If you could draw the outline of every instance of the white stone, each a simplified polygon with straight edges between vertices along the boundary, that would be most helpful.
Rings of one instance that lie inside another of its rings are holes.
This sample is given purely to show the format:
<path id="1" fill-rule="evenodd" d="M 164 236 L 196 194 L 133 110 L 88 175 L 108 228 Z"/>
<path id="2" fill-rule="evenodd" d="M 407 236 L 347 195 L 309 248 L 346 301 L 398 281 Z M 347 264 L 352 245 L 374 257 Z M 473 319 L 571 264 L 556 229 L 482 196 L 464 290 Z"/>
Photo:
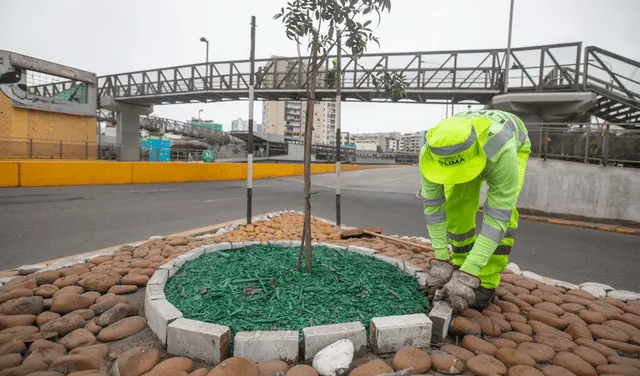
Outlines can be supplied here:
<path id="1" fill-rule="evenodd" d="M 247 247 L 261 243 L 254 241 L 250 241 L 248 242 L 232 242 L 232 247 L 233 249 L 237 249 Z"/>
<path id="2" fill-rule="evenodd" d="M 429 314 L 429 319 L 433 322 L 432 337 L 432 343 L 438 343 L 443 342 L 447 337 L 449 328 L 452 318 L 453 311 L 451 306 L 447 303 L 442 301 L 437 301 L 434 305 L 432 309 Z"/>
<path id="3" fill-rule="evenodd" d="M 221 242 L 223 243 L 218 243 L 204 246 L 205 253 L 210 253 L 225 250 L 232 249 L 232 244 L 228 242 Z"/>
<path id="4" fill-rule="evenodd" d="M 182 313 L 174 306 L 165 299 L 159 299 L 145 302 L 145 312 L 147 319 L 147 325 L 156 335 L 164 347 L 167 342 L 167 328 L 169 324 L 178 319 L 183 317 Z"/>
<path id="5" fill-rule="evenodd" d="M 26 275 L 34 273 L 41 270 L 42 269 L 46 268 L 48 266 L 45 264 L 33 264 L 29 265 L 23 265 L 18 268 L 18 273 L 21 275 Z"/>
<path id="6" fill-rule="evenodd" d="M 168 270 L 164 269 L 157 269 L 147 283 L 147 286 L 152 285 L 161 285 L 164 287 L 168 279 Z"/>
<path id="7" fill-rule="evenodd" d="M 201 256 L 205 252 L 205 248 L 203 247 L 198 247 L 177 257 L 178 258 L 184 260 L 185 262 L 194 260 Z"/>
<path id="8" fill-rule="evenodd" d="M 291 247 L 291 241 L 289 240 L 279 240 L 275 241 L 268 241 L 268 244 L 271 245 L 283 247 Z"/>
<path id="9" fill-rule="evenodd" d="M 375 251 L 369 248 L 362 247 L 358 246 L 348 246 L 347 250 L 351 252 L 354 252 L 362 255 L 369 256 L 373 256 L 375 253 Z"/>
<path id="10" fill-rule="evenodd" d="M 421 271 L 416 273 L 415 278 L 418 280 L 419 286 L 423 287 L 426 286 L 426 278 L 428 274 L 429 273 L 425 272 Z"/>
<path id="11" fill-rule="evenodd" d="M 149 240 L 162 240 L 165 238 L 162 236 L 153 236 L 149 237 Z"/>
<path id="12" fill-rule="evenodd" d="M 170 354 L 197 359 L 213 365 L 217 364 L 229 356 L 230 336 L 229 327 L 181 318 L 171 323 L 168 327 L 167 332 L 167 350 Z"/>
<path id="13" fill-rule="evenodd" d="M 150 301 L 162 299 L 166 299 L 166 297 L 164 293 L 164 284 L 148 284 L 145 288 L 145 300 Z"/>
<path id="14" fill-rule="evenodd" d="M 251 332 L 238 332 L 234 338 L 234 356 L 245 357 L 257 362 L 276 360 L 282 360 L 288 362 L 296 362 L 298 358 L 298 331 L 253 331 Z"/>
<path id="15" fill-rule="evenodd" d="M 511 271 L 515 274 L 517 275 L 521 275 L 522 273 L 522 272 L 518 265 L 514 263 L 510 263 L 507 265 L 507 269 Z"/>
<path id="16" fill-rule="evenodd" d="M 640 300 L 640 293 L 626 290 L 615 290 L 607 293 L 607 296 L 616 299 L 623 301 L 625 301 Z"/>
<path id="17" fill-rule="evenodd" d="M 379 317 L 371 319 L 370 338 L 370 346 L 376 354 L 381 354 L 394 352 L 405 346 L 410 346 L 418 348 L 426 348 L 430 346 L 432 331 L 432 321 L 424 314 L 413 314 L 407 315 Z"/>
<path id="18" fill-rule="evenodd" d="M 215 235 L 219 235 L 217 236 L 225 234 L 228 231 L 223 228 L 222 228 L 218 230 L 217 230 L 215 234 Z"/>
<path id="19" fill-rule="evenodd" d="M 580 287 L 578 285 L 564 281 L 554 279 L 552 285 L 557 287 L 561 287 L 569 290 L 574 289 L 580 289 Z"/>
<path id="20" fill-rule="evenodd" d="M 388 263 L 396 267 L 400 266 L 399 265 L 399 261 L 398 260 L 391 257 L 380 255 L 382 254 L 374 254 L 373 257 L 377 259 Z"/>
<path id="21" fill-rule="evenodd" d="M 364 356 L 366 349 L 366 330 L 364 326 L 361 322 L 352 322 L 348 323 L 344 323 L 327 325 L 310 327 L 303 328 L 304 354 L 304 359 L 308 361 L 312 359 L 319 351 L 339 340 L 345 339 L 351 341 L 352 345 L 352 352 L 355 352 L 356 356 Z"/>
<path id="22" fill-rule="evenodd" d="M 583 283 L 579 284 L 580 288 L 589 287 L 593 287 L 601 289 L 606 291 L 607 292 L 615 290 L 615 288 L 614 288 L 609 285 L 604 284 L 595 282 L 585 282 Z"/>
<path id="23" fill-rule="evenodd" d="M 354 357 L 354 345 L 349 339 L 341 339 L 324 348 L 315 355 L 312 364 L 313 368 L 318 372 L 320 376 L 335 376 L 337 370 L 344 369 L 348 369 Z"/>
<path id="24" fill-rule="evenodd" d="M 591 294 L 595 297 L 598 298 L 607 296 L 607 292 L 603 289 L 598 287 L 592 286 L 583 286 L 585 287 L 580 287 L 580 289 L 590 293 Z"/>

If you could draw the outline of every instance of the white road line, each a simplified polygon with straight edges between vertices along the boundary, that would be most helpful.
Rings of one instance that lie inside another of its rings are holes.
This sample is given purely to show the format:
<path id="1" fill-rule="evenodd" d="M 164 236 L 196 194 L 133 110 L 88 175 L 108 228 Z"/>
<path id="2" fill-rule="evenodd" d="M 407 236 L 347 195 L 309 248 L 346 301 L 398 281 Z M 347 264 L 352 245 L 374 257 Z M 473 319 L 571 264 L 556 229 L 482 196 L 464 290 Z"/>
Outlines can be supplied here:
<path id="1" fill-rule="evenodd" d="M 225 198 L 206 200 L 203 202 L 207 203 L 224 201 L 228 201 L 242 199 L 246 199 L 246 197 L 232 197 L 230 198 Z"/>

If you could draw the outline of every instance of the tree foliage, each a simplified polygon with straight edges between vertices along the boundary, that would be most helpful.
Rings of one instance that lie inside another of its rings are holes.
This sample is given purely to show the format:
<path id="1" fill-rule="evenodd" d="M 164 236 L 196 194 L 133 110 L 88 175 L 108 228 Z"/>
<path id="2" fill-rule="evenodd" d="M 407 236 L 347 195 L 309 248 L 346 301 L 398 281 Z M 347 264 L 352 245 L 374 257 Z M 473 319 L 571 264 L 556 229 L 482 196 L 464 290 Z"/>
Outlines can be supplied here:
<path id="1" fill-rule="evenodd" d="M 300 46 L 306 46 L 311 53 L 306 69 L 307 79 L 307 121 L 305 127 L 304 153 L 305 167 L 305 218 L 302 242 L 298 263 L 299 269 L 303 252 L 306 248 L 306 271 L 311 273 L 311 240 L 310 171 L 311 149 L 316 80 L 319 68 L 325 63 L 327 57 L 339 40 L 343 49 L 354 58 L 364 54 L 369 42 L 380 43 L 370 27 L 375 20 L 379 25 L 382 12 L 391 10 L 391 0 L 290 0 L 274 17 L 284 24 L 287 38 L 296 42 L 301 64 Z M 376 72 L 373 80 L 379 92 L 382 91 L 397 101 L 403 97 L 406 86 L 403 75 L 393 72 Z"/>
<path id="2" fill-rule="evenodd" d="M 229 135 L 225 133 L 219 132 L 215 132 L 211 134 L 205 139 L 206 143 L 210 145 L 216 150 L 218 151 L 222 146 L 226 146 L 227 145 L 231 142 L 231 139 Z"/>

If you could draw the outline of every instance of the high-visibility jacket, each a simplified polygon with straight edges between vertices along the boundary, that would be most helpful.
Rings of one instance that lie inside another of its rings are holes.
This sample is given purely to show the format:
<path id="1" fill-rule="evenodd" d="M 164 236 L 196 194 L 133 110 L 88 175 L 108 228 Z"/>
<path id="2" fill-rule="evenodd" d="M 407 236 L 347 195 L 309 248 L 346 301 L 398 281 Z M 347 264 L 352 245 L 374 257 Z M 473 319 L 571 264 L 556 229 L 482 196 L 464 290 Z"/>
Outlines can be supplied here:
<path id="1" fill-rule="evenodd" d="M 480 232 L 460 270 L 475 275 L 483 268 L 509 230 L 509 224 L 521 186 L 524 170 L 520 174 L 518 161 L 520 156 L 529 156 L 531 145 L 524 123 L 516 116 L 506 112 L 497 110 L 475 110 L 460 113 L 454 116 L 465 118 L 484 117 L 493 121 L 488 129 L 476 129 L 478 140 L 483 148 L 487 159 L 486 167 L 477 179 L 483 179 L 489 188 L 484 206 L 483 222 Z M 442 260 L 449 260 L 446 220 L 455 221 L 456 213 L 445 213 L 445 186 L 428 181 L 422 176 L 422 192 L 428 231 L 432 242 L 436 258 Z M 465 200 L 465 197 L 447 197 L 446 200 Z M 420 160 L 429 146 L 422 147 Z"/>

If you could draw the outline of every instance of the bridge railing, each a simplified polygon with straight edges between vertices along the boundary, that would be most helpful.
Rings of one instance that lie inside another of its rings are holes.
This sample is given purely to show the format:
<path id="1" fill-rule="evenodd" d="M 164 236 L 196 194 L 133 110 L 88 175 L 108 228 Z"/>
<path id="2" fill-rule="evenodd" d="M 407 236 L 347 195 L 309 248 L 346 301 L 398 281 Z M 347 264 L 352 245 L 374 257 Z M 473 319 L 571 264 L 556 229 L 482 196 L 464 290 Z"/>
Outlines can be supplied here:
<path id="1" fill-rule="evenodd" d="M 504 67 L 505 48 L 482 50 L 443 51 L 377 54 L 365 54 L 356 59 L 350 56 L 342 57 L 342 90 L 350 92 L 377 90 L 374 78 L 381 73 L 391 71 L 404 74 L 408 84 L 407 91 L 437 92 L 476 91 L 501 92 Z M 185 99 L 175 94 L 206 92 L 209 99 L 216 99 L 216 92 L 225 92 L 225 98 L 232 97 L 235 90 L 239 99 L 246 97 L 251 73 L 249 60 L 214 62 L 132 72 L 99 77 L 99 96 L 114 96 L 118 98 L 153 96 L 170 103 L 197 101 L 198 97 Z M 512 49 L 511 59 L 513 63 L 510 76 L 514 70 L 521 70 L 523 78 L 520 87 L 532 90 L 552 90 L 578 88 L 578 77 L 567 76 L 568 83 L 560 86 L 556 83 L 545 81 L 545 77 L 556 67 L 573 67 L 578 71 L 580 67 L 581 43 L 562 44 L 517 48 Z M 309 57 L 273 57 L 266 59 L 256 59 L 256 67 L 263 67 L 262 73 L 257 75 L 258 91 L 292 91 L 303 93 L 308 85 L 306 73 Z M 336 56 L 330 56 L 319 66 L 318 85 L 319 90 L 334 90 L 335 86 L 330 62 Z M 518 82 L 510 82 L 510 86 L 518 87 Z"/>
<path id="2" fill-rule="evenodd" d="M 33 159 L 63 160 L 64 159 L 76 160 L 81 159 L 99 159 L 99 148 L 98 143 L 67 140 L 32 138 L 6 137 L 0 137 L 0 160 Z M 109 149 L 110 145 L 101 145 Z"/>
<path id="3" fill-rule="evenodd" d="M 602 125 L 598 128 L 594 128 L 592 123 L 583 125 L 575 124 L 567 128 L 567 124 L 552 124 L 548 123 L 540 124 L 527 123 L 527 127 L 532 146 L 531 156 L 547 159 L 556 159 L 598 164 L 609 166 L 620 166 L 640 168 L 640 130 L 630 129 L 612 129 Z"/>
<path id="4" fill-rule="evenodd" d="M 637 106 L 640 101 L 640 62 L 632 60 L 597 47 L 590 46 L 586 48 L 583 72 L 587 78 L 583 83 L 585 89 L 589 89 L 599 92 L 604 92 L 615 95 L 619 101 Z M 625 114 L 618 114 L 622 116 Z"/>

